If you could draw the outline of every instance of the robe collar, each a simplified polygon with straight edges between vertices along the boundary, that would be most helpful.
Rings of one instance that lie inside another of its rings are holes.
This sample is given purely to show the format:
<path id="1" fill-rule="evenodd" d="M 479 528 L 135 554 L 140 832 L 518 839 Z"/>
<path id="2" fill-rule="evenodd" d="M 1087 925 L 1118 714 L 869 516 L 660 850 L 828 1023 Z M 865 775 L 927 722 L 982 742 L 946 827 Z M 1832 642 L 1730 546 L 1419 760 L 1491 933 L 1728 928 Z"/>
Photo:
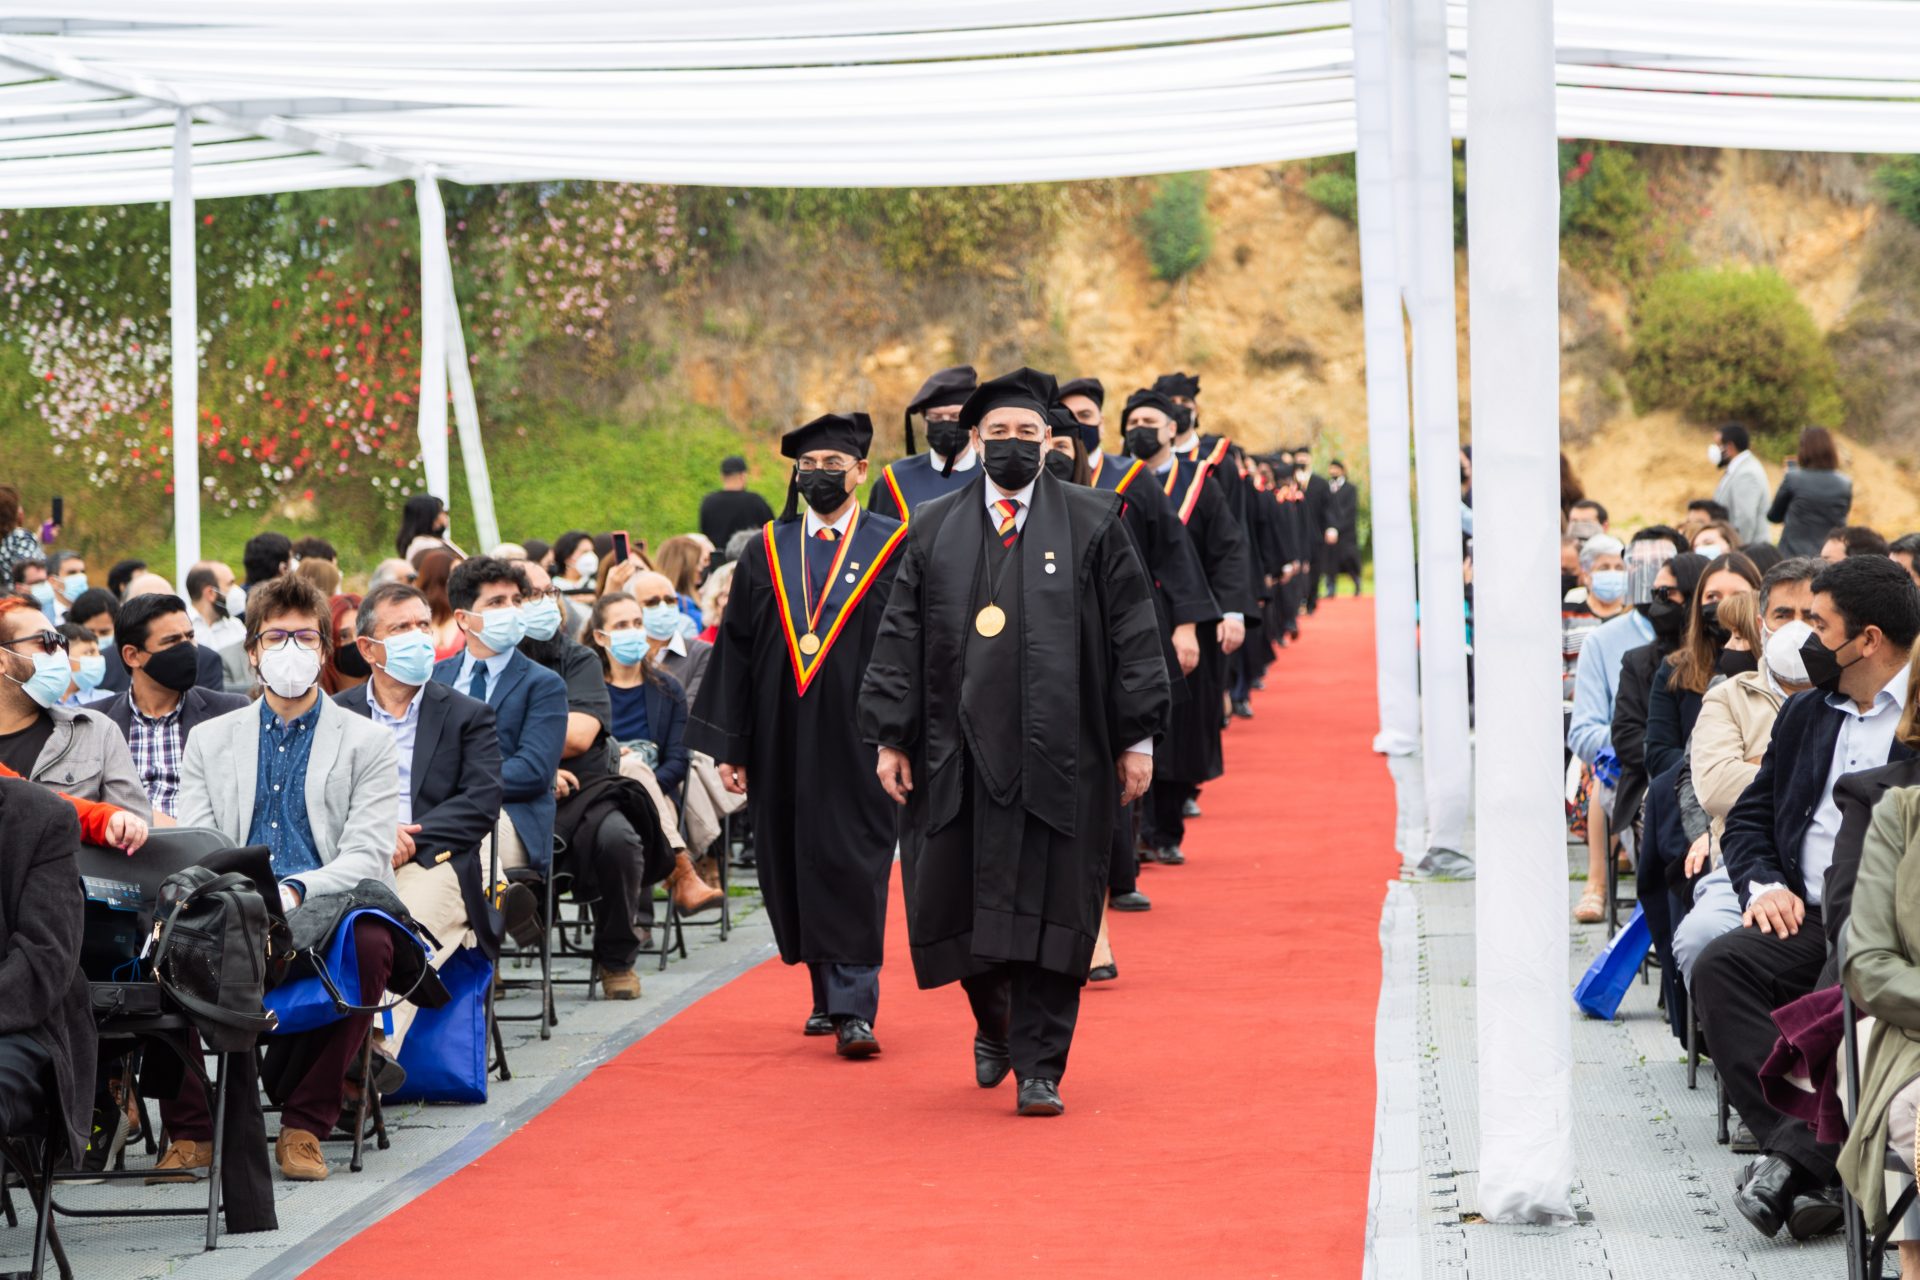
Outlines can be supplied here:
<path id="1" fill-rule="evenodd" d="M 864 519 L 857 507 L 849 512 L 850 530 L 830 547 L 824 543 L 805 545 L 806 522 L 800 519 L 775 520 L 765 526 L 763 536 L 784 638 L 798 694 L 803 697 L 879 572 L 904 538 L 907 525 Z M 833 571 L 828 577 L 812 631 L 821 645 L 811 656 L 803 652 L 800 641 L 811 631 L 806 613 L 805 565 L 822 551 L 833 556 Z"/>

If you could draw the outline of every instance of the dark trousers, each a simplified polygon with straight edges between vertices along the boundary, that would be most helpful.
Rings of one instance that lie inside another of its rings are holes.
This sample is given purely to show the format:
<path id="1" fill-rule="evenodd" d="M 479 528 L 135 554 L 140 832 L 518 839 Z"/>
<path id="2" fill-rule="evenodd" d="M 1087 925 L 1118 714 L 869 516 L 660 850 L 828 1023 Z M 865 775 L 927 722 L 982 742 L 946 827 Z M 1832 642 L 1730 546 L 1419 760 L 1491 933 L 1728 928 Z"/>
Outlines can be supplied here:
<path id="1" fill-rule="evenodd" d="M 264 1073 L 269 1095 L 282 1106 L 281 1129 L 301 1129 L 323 1138 L 333 1131 L 341 1115 L 344 1086 L 349 1068 L 357 1060 L 374 1016 L 370 1013 L 351 1013 L 335 1022 L 306 1032 L 268 1038 Z M 183 1074 L 178 1097 L 159 1106 L 170 1139 L 212 1142 L 213 1120 L 206 1091 L 191 1071 Z M 386 926 L 361 919 L 353 929 L 362 992 L 384 992 L 393 967 L 394 947 L 392 935 Z"/>
<path id="2" fill-rule="evenodd" d="M 1186 821 L 1183 811 L 1186 802 L 1198 795 L 1198 786 L 1184 782 L 1155 780 L 1151 785 L 1147 799 L 1147 807 L 1142 815 L 1142 826 L 1150 844 L 1161 847 L 1181 845 L 1184 841 Z"/>
<path id="3" fill-rule="evenodd" d="M 1135 892 L 1137 888 L 1138 865 L 1136 847 L 1134 805 L 1122 805 L 1117 814 L 1110 845 L 1109 897 Z"/>
<path id="4" fill-rule="evenodd" d="M 652 924 L 651 885 L 664 878 L 672 866 L 671 858 L 655 858 L 650 866 L 647 845 L 623 812 L 613 811 L 601 821 L 595 833 L 585 872 L 595 894 L 590 910 L 594 923 L 593 958 L 603 968 L 621 970 L 632 969 L 643 946 L 635 923 L 637 916 Z"/>
<path id="5" fill-rule="evenodd" d="M 1078 1013 L 1083 978 L 1051 971 L 1031 962 L 1007 962 L 962 980 L 981 1038 L 1007 1044 L 1017 1080 L 1044 1079 L 1058 1083 L 1064 1075 Z"/>
<path id="6" fill-rule="evenodd" d="M 880 966 L 846 964 L 834 962 L 816 962 L 808 964 L 814 1009 L 827 1013 L 836 1024 L 845 1019 L 861 1019 L 873 1025 L 877 1016 Z"/>
<path id="7" fill-rule="evenodd" d="M 62 1156 L 66 1153 L 66 1124 L 56 1114 L 59 1102 L 53 1078 L 53 1062 L 47 1051 L 27 1032 L 0 1034 L 0 1136 L 24 1139 L 35 1139 L 57 1134 L 54 1150 Z"/>
<path id="8" fill-rule="evenodd" d="M 1780 1034 L 1770 1015 L 1776 1009 L 1813 991 L 1825 958 L 1825 937 L 1819 908 L 1810 906 L 1797 934 L 1784 939 L 1744 926 L 1714 940 L 1702 952 L 1693 970 L 1692 992 L 1711 1055 L 1733 1105 L 1766 1152 L 1784 1157 L 1823 1186 L 1836 1182 L 1835 1147 L 1816 1143 L 1806 1122 L 1782 1115 L 1765 1101 L 1757 1074 Z"/>
<path id="9" fill-rule="evenodd" d="M 1247 700 L 1250 696 L 1253 673 L 1253 644 L 1243 644 L 1228 660 L 1230 682 L 1229 697 L 1235 703 Z M 1260 633 L 1257 629 L 1250 634 L 1256 638 Z"/>

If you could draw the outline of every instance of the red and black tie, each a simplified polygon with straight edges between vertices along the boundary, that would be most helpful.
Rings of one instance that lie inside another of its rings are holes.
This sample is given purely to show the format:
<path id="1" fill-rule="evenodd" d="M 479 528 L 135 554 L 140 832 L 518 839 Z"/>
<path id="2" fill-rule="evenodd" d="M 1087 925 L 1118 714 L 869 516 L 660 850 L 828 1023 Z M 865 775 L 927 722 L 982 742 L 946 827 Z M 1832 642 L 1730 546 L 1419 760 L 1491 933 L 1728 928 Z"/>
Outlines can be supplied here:
<path id="1" fill-rule="evenodd" d="M 1021 504 L 1015 499 L 1001 499 L 992 504 L 996 515 L 996 531 L 1002 537 L 1003 546 L 1011 548 L 1018 535 L 1018 526 L 1017 517 Z"/>

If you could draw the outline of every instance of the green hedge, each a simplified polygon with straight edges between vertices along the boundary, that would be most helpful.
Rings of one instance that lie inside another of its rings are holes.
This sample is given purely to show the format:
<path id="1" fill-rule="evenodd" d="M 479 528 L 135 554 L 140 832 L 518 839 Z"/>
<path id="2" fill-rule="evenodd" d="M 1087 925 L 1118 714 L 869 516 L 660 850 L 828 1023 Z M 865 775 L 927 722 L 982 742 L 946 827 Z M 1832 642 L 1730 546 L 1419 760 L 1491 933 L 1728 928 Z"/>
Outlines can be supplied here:
<path id="1" fill-rule="evenodd" d="M 1201 266 L 1210 255 L 1214 229 L 1206 207 L 1208 176 L 1204 173 L 1172 174 L 1161 180 L 1147 208 L 1141 214 L 1137 224 L 1155 277 L 1164 281 L 1175 281 Z"/>

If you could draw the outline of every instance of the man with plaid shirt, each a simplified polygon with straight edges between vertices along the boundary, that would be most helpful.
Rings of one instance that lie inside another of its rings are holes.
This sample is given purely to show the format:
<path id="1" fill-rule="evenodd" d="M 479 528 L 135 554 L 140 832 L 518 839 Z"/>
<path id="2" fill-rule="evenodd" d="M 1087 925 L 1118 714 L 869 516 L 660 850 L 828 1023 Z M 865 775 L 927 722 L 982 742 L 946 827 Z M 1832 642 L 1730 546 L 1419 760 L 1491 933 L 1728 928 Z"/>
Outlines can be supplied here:
<path id="1" fill-rule="evenodd" d="M 247 705 L 246 697 L 196 687 L 197 658 L 192 619 L 183 600 L 173 595 L 150 594 L 133 597 L 122 606 L 115 621 L 115 641 L 131 677 L 130 688 L 100 709 L 124 734 L 142 784 L 150 800 L 157 824 L 168 825 L 175 813 L 186 741 L 195 725 Z"/>

